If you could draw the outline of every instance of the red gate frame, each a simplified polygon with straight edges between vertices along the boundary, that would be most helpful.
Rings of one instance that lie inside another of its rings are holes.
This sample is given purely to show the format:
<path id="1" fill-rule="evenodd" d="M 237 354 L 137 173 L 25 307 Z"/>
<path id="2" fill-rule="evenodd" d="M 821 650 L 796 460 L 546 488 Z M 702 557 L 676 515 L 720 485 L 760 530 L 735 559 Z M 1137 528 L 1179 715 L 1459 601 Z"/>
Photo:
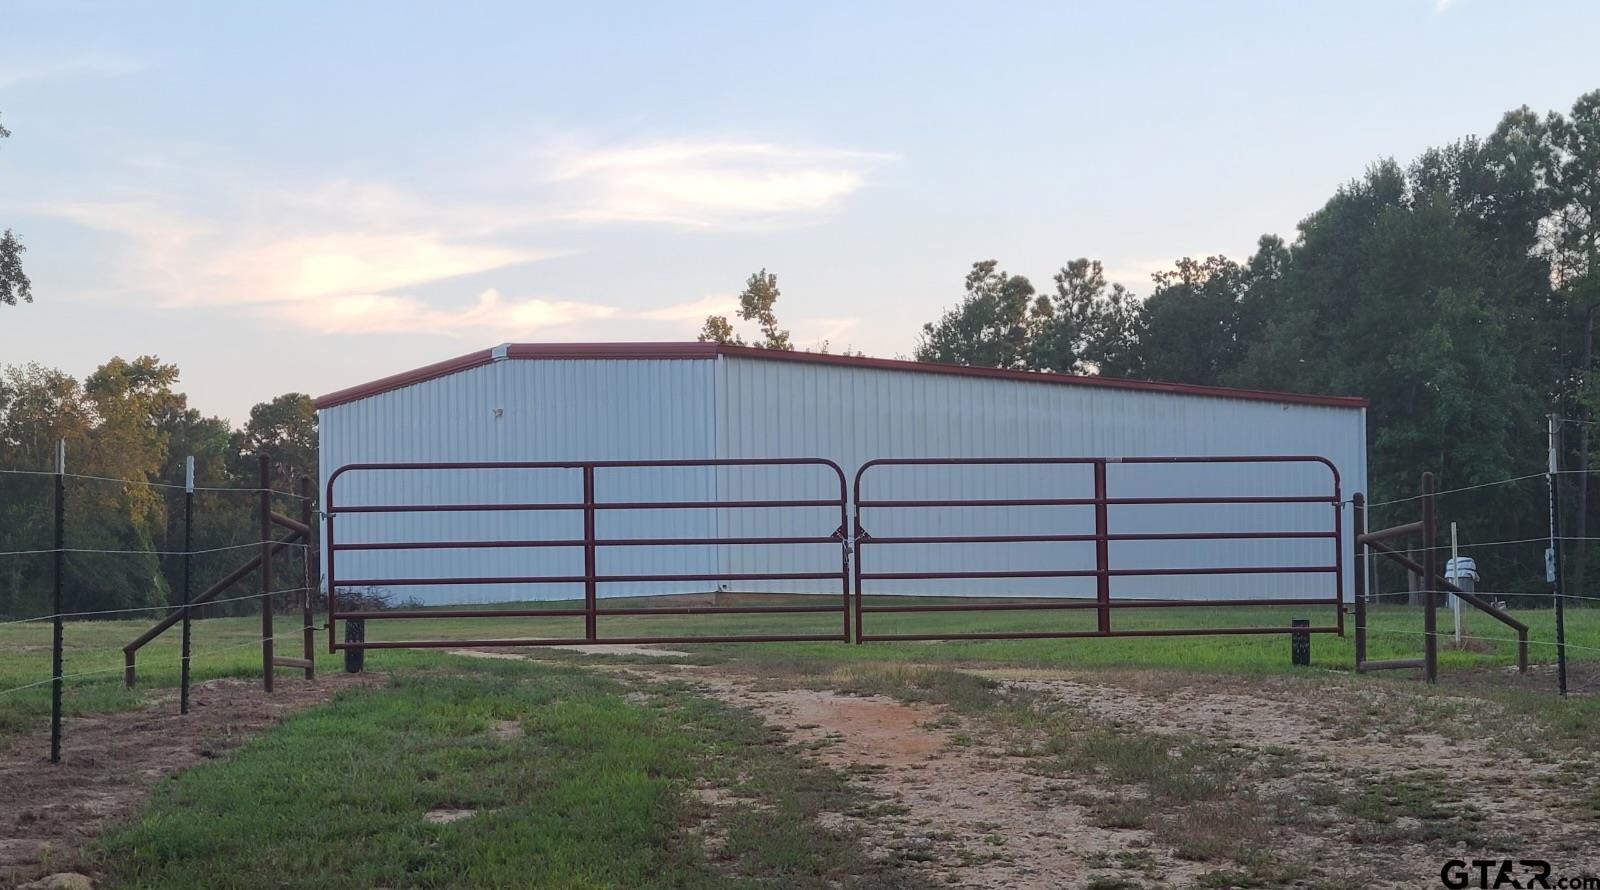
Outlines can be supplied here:
<path id="1" fill-rule="evenodd" d="M 853 480 L 855 565 L 855 642 L 975 639 L 1011 639 L 1292 633 L 1344 633 L 1342 496 L 1339 471 L 1327 458 L 1309 455 L 1263 455 L 1259 456 L 1074 458 L 915 458 L 870 460 L 859 468 Z M 875 466 L 923 466 L 1088 465 L 1094 469 L 1094 496 L 1085 498 L 873 500 L 862 498 L 863 476 Z M 1107 489 L 1107 464 L 1296 463 L 1322 463 L 1333 474 L 1331 496 L 1109 497 Z M 953 535 L 872 537 L 862 522 L 862 509 L 963 507 L 1092 506 L 1095 511 L 1095 534 L 1056 535 Z M 1028 542 L 1095 542 L 1096 568 L 1080 570 L 1045 570 L 874 572 L 864 571 L 867 546 L 902 544 L 978 544 Z M 1107 506 L 1118 505 L 1238 504 L 1248 503 L 1327 503 L 1332 506 L 1333 526 L 1329 531 L 1202 532 L 1187 533 L 1110 533 Z M 1109 556 L 1110 541 L 1264 539 L 1278 538 L 1332 538 L 1335 546 L 1334 564 L 1313 566 L 1247 566 L 1188 568 L 1112 568 Z M 864 580 L 945 580 L 1049 577 L 1096 577 L 1097 596 L 1094 602 L 929 604 L 865 605 Z M 1243 574 L 1278 574 L 1329 573 L 1335 576 L 1335 596 L 1328 598 L 1266 598 L 1187 600 L 1111 600 L 1110 578 L 1120 576 Z M 864 613 L 1017 611 L 1089 608 L 1099 612 L 1096 631 L 982 632 L 947 634 L 864 634 Z M 1337 623 L 1333 626 L 1188 628 L 1117 630 L 1110 627 L 1113 608 L 1167 608 L 1265 605 L 1336 606 Z"/>
<path id="2" fill-rule="evenodd" d="M 609 643 L 673 643 L 849 641 L 851 585 L 847 487 L 843 470 L 835 462 L 820 458 L 599 461 L 431 462 L 356 463 L 339 467 L 329 476 L 325 493 L 329 652 L 359 649 L 525 646 Z M 480 470 L 581 470 L 582 501 L 485 504 L 338 505 L 334 497 L 336 481 L 346 473 L 385 471 Z M 821 499 L 718 501 L 612 502 L 595 499 L 595 471 L 620 468 L 746 467 L 750 466 L 819 466 L 831 469 L 838 479 L 838 497 Z M 382 513 L 465 512 L 478 511 L 582 511 L 582 539 L 337 543 L 334 518 L 341 514 Z M 335 572 L 337 553 L 362 550 L 475 549 L 510 547 L 583 548 L 585 568 L 583 575 L 443 578 L 368 578 L 340 580 Z M 825 536 L 675 538 L 597 538 L 594 517 L 600 510 L 634 510 L 838 507 L 839 528 Z M 597 554 L 600 547 L 817 544 L 838 543 L 842 552 L 839 572 L 760 572 L 681 574 L 605 575 L 596 572 Z M 634 607 L 606 608 L 598 605 L 597 587 L 602 583 L 752 580 L 824 580 L 839 579 L 841 589 L 839 605 Z M 583 583 L 585 588 L 583 609 L 428 609 L 340 610 L 337 595 L 338 587 L 473 584 L 542 584 L 546 583 Z M 584 637 L 549 639 L 428 640 L 343 642 L 337 639 L 338 619 L 570 617 L 585 619 Z M 596 620 L 601 615 L 832 613 L 842 615 L 842 630 L 835 634 L 600 637 Z"/>

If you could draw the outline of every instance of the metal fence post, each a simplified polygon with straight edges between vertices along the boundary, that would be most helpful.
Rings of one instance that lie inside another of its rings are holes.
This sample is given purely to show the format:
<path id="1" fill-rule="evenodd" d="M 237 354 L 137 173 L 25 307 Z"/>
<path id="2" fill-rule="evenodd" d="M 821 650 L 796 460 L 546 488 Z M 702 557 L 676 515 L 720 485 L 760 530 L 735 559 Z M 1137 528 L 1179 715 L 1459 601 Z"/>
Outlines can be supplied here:
<path id="1" fill-rule="evenodd" d="M 65 440 L 59 440 L 57 452 L 57 471 L 55 475 L 55 493 L 53 580 L 52 695 L 51 718 L 50 763 L 59 763 L 61 758 L 61 732 L 63 684 L 64 615 L 63 590 L 64 585 L 65 501 Z"/>
<path id="2" fill-rule="evenodd" d="M 1548 445 L 1547 490 L 1549 506 L 1549 557 L 1548 575 L 1552 588 L 1556 638 L 1557 672 L 1558 693 L 1564 697 L 1568 692 L 1566 631 L 1563 586 L 1563 577 L 1559 483 L 1562 419 L 1553 414 L 1548 416 Z"/>
<path id="3" fill-rule="evenodd" d="M 1355 663 L 1358 667 L 1367 660 L 1367 583 L 1368 563 L 1367 548 L 1362 539 L 1366 532 L 1366 507 L 1364 494 L 1358 492 L 1352 496 L 1352 530 L 1354 549 L 1353 574 L 1355 640 Z"/>
<path id="4" fill-rule="evenodd" d="M 1110 595 L 1108 522 L 1107 491 L 1107 464 L 1105 459 L 1098 459 L 1093 462 L 1095 511 L 1096 587 L 1098 622 L 1098 632 L 1103 635 L 1110 635 Z"/>
<path id="5" fill-rule="evenodd" d="M 337 617 L 336 558 L 334 516 L 335 511 L 331 479 L 325 491 L 322 511 L 325 524 L 321 533 L 328 546 L 326 571 L 325 586 L 326 594 L 325 601 L 329 655 L 337 653 Z"/>
<path id="6" fill-rule="evenodd" d="M 841 550 L 841 585 L 843 621 L 843 632 L 842 641 L 849 643 L 851 639 L 851 586 L 850 581 L 852 541 L 848 503 L 848 494 L 845 478 L 841 475 L 839 480 L 840 522 L 838 532 Z"/>
<path id="7" fill-rule="evenodd" d="M 1422 529 L 1424 554 L 1423 563 L 1424 629 L 1425 636 L 1424 657 L 1424 670 L 1426 683 L 1437 683 L 1437 596 L 1436 589 L 1437 567 L 1435 515 L 1435 482 L 1432 472 L 1425 472 L 1422 477 Z"/>
<path id="8" fill-rule="evenodd" d="M 194 490 L 194 457 L 186 457 L 185 471 L 184 516 L 184 551 L 182 567 L 183 580 L 182 601 L 183 605 L 180 652 L 180 714 L 188 714 L 190 705 L 192 590 L 191 582 L 193 547 L 192 533 Z"/>
<path id="9" fill-rule="evenodd" d="M 585 639 L 592 641 L 597 639 L 597 628 L 596 539 L 594 465 L 585 463 L 582 470 L 583 478 L 583 530 L 585 573 L 584 607 L 585 613 Z"/>
<path id="10" fill-rule="evenodd" d="M 307 662 L 304 675 L 307 680 L 314 679 L 315 669 L 314 585 L 316 578 L 315 564 L 316 558 L 315 533 L 315 521 L 311 494 L 312 488 L 309 476 L 302 476 L 298 485 L 301 502 L 300 520 L 307 530 L 304 538 L 302 584 L 302 606 L 303 624 L 302 628 L 303 656 Z"/>
<path id="11" fill-rule="evenodd" d="M 1345 568 L 1343 544 L 1343 503 L 1340 483 L 1336 480 L 1334 488 L 1333 509 L 1335 564 L 1335 596 L 1337 601 L 1336 612 L 1338 635 L 1344 637 L 1346 624 L 1343 581 Z"/>
<path id="12" fill-rule="evenodd" d="M 268 454 L 263 453 L 258 455 L 260 546 L 261 608 L 261 641 L 263 672 L 263 686 L 266 692 L 273 691 L 273 619 L 271 611 L 273 533 L 271 519 L 271 499 L 270 494 L 271 472 Z"/>

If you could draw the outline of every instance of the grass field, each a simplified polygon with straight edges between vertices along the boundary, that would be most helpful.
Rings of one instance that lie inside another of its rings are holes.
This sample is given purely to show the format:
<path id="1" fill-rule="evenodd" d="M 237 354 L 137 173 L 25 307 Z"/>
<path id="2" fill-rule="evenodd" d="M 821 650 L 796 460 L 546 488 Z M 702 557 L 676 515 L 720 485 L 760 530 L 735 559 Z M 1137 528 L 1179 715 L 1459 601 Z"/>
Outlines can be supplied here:
<path id="1" fill-rule="evenodd" d="M 745 657 L 816 660 L 843 663 L 862 661 L 1101 668 L 1161 668 L 1238 673 L 1290 672 L 1287 636 L 1243 635 L 1148 638 L 991 640 L 849 644 L 830 642 L 691 645 L 692 652 L 714 659 Z M 65 635 L 66 714 L 101 712 L 136 706 L 145 692 L 178 684 L 178 636 L 176 627 L 143 649 L 138 655 L 138 686 L 132 693 L 122 688 L 122 646 L 149 626 L 150 621 L 88 621 L 68 623 Z M 602 616 L 598 626 L 601 637 L 836 633 L 842 625 L 837 614 Z M 868 614 L 867 627 L 874 633 L 942 633 L 1093 629 L 1095 618 L 1090 610 L 1062 612 L 916 613 Z M 368 621 L 369 640 L 582 637 L 582 618 L 458 618 Z M 192 668 L 194 679 L 260 676 L 259 618 L 239 617 L 195 621 Z M 1257 607 L 1117 611 L 1112 618 L 1116 629 L 1287 625 L 1292 617 L 1308 617 L 1316 624 L 1333 623 L 1332 608 Z M 49 680 L 51 629 L 47 622 L 0 625 L 0 691 Z M 1422 642 L 1420 609 L 1383 605 L 1370 610 L 1370 659 L 1418 657 Z M 1441 648 L 1441 671 L 1515 663 L 1514 634 L 1485 616 L 1470 614 L 1469 631 L 1478 642 L 1470 649 Z M 0 695 L 0 742 L 48 714 L 50 689 L 48 683 Z M 1576 661 L 1600 656 L 1600 610 L 1576 609 L 1568 611 L 1569 657 Z M 1353 636 L 1320 634 L 1313 637 L 1312 666 L 1347 671 L 1353 663 Z M 1554 619 L 1551 610 L 1524 610 L 1513 613 L 1531 627 L 1531 660 L 1554 662 Z M 375 668 L 440 663 L 436 653 L 373 649 L 367 663 Z M 298 616 L 279 616 L 276 621 L 278 654 L 299 654 Z M 325 671 L 340 663 L 325 653 L 325 634 L 319 627 L 316 642 Z M 1449 613 L 1440 612 L 1441 629 L 1448 627 Z"/>
<path id="2" fill-rule="evenodd" d="M 1448 848 L 1515 850 L 1553 831 L 1485 830 L 1476 786 L 1447 777 L 1444 763 L 1492 737 L 1494 756 L 1563 791 L 1561 844 L 1578 845 L 1600 813 L 1600 789 L 1589 777 L 1600 696 L 1556 700 L 1547 671 L 1525 679 L 1497 669 L 1515 661 L 1509 632 L 1473 615 L 1474 646 L 1440 651 L 1444 684 L 1430 691 L 1410 672 L 1354 677 L 1350 637 L 1314 636 L 1312 669 L 1290 667 L 1287 637 L 1275 635 L 868 643 L 673 644 L 723 686 L 685 681 L 641 658 L 592 658 L 558 650 L 523 649 L 536 660 L 482 661 L 438 651 L 370 650 L 366 667 L 384 681 L 355 688 L 167 781 L 72 861 L 116 887 L 488 887 L 1003 886 L 1060 868 L 1096 874 L 1088 886 L 1349 886 L 1302 853 L 1307 844 L 1333 845 L 1363 875 Z M 80 717 L 148 707 L 177 683 L 177 634 L 168 633 L 140 653 L 137 689 L 121 688 L 122 646 L 148 622 L 78 622 L 67 625 L 67 736 Z M 835 632 L 839 615 L 602 616 L 601 636 Z M 368 639 L 581 636 L 579 619 L 450 618 L 368 622 Z M 869 614 L 871 632 L 966 632 L 1090 627 L 1093 612 Z M 196 621 L 194 678 L 259 678 L 259 618 Z M 870 762 L 887 741 L 829 713 L 856 695 L 915 707 L 903 732 L 938 742 L 936 751 L 887 770 Z M 1365 759 L 1333 763 L 1317 744 L 1277 739 L 1249 713 L 1290 713 L 1325 696 L 1332 705 L 1309 725 L 1310 738 L 1362 740 L 1325 749 L 1372 752 L 1392 743 L 1409 773 L 1381 775 Z M 1280 607 L 1118 611 L 1117 628 L 1281 624 L 1300 614 Z M 48 679 L 50 628 L 38 623 L 0 626 L 0 690 Z M 1372 609 L 1372 658 L 1420 655 L 1420 612 L 1406 607 Z M 49 710 L 49 686 L 0 694 L 0 748 L 38 730 Z M 1600 645 L 1600 611 L 1572 610 L 1567 622 L 1576 677 L 1591 677 Z M 1551 612 L 1525 610 L 1535 663 L 1553 661 Z M 1011 844 L 1049 814 L 1071 845 Z M 1073 678 L 1050 695 L 990 678 Z M 279 654 L 299 653 L 298 620 L 278 617 Z M 996 801 L 1036 797 L 1039 816 L 981 801 L 992 785 Z M 1213 711 L 1185 703 L 1217 696 L 1261 704 Z M 1216 723 L 1187 724 L 1193 711 L 1245 734 L 1225 744 Z M 1123 719 L 1096 709 L 1131 696 L 1140 704 Z M 980 815 L 956 816 L 942 801 L 979 799 Z M 1443 732 L 1450 743 L 1426 755 L 1412 738 Z M 318 632 L 320 671 L 340 671 Z M 1108 684 L 1074 705 L 1055 698 L 1085 695 L 1082 683 Z M 280 684 L 303 684 L 294 670 L 282 670 Z"/>

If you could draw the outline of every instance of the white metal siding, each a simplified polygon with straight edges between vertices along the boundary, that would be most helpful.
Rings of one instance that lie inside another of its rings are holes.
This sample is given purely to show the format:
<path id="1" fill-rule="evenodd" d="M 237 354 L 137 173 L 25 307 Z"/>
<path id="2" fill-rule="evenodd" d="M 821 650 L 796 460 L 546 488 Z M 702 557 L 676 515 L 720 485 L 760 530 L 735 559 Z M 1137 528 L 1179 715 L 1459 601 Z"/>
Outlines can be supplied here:
<path id="1" fill-rule="evenodd" d="M 505 360 L 320 411 L 322 485 L 337 467 L 357 462 L 702 459 L 713 456 L 712 364 L 711 360 Z M 337 481 L 337 504 L 570 502 L 582 500 L 579 470 L 430 471 L 348 472 Z M 496 512 L 345 515 L 335 520 L 337 542 L 582 538 L 581 512 Z M 583 574 L 580 548 L 340 552 L 335 563 L 339 582 L 368 577 L 478 577 Z M 601 470 L 596 473 L 596 497 L 601 500 L 706 500 L 715 488 L 712 472 L 705 469 Z M 394 586 L 396 600 L 414 597 L 429 604 L 581 598 L 581 584 Z M 600 512 L 596 532 L 603 537 L 712 536 L 712 511 L 676 509 L 646 512 Z M 713 572 L 717 559 L 710 548 L 618 548 L 601 552 L 598 571 L 615 574 L 683 574 Z M 600 588 L 606 597 L 705 589 L 703 585 L 610 585 Z"/>
<path id="2" fill-rule="evenodd" d="M 724 356 L 714 359 L 562 359 L 502 361 L 322 410 L 322 472 L 355 462 L 670 459 L 824 457 L 840 463 L 849 482 L 865 460 L 884 457 L 960 457 L 1311 454 L 1329 457 L 1342 472 L 1345 496 L 1366 486 L 1364 410 Z M 578 470 L 347 474 L 338 482 L 338 503 L 577 501 L 582 496 Z M 818 468 L 599 470 L 596 495 L 603 501 L 835 497 L 838 478 Z M 887 469 L 868 475 L 868 498 L 1088 497 L 1092 492 L 1091 470 L 1081 467 Z M 1108 468 L 1112 497 L 1326 493 L 1330 479 L 1321 465 L 1160 466 L 1128 464 Z M 572 513 L 489 512 L 342 516 L 335 522 L 338 541 L 579 538 L 582 516 Z M 827 536 L 840 524 L 836 508 L 600 512 L 597 531 L 601 537 Z M 369 575 L 432 577 L 581 574 L 580 550 L 494 550 L 341 552 L 336 563 L 341 584 Z M 837 546 L 734 546 L 602 549 L 600 573 L 641 574 L 832 570 L 839 564 Z M 1083 533 L 1093 531 L 1091 507 L 867 510 L 865 525 L 873 535 Z M 1052 544 L 867 547 L 868 571 L 1093 567 L 1093 544 Z M 1108 519 L 1113 532 L 1326 528 L 1333 508 L 1325 505 L 1250 506 L 1114 506 Z M 1331 541 L 1114 542 L 1113 566 L 1176 567 L 1326 563 L 1333 560 Z M 1113 597 L 1317 596 L 1331 590 L 1327 576 L 1262 575 L 1114 578 Z M 1036 579 L 1018 581 L 868 582 L 868 593 L 1092 595 L 1091 579 Z M 395 596 L 445 603 L 575 598 L 579 585 L 395 587 Z M 702 591 L 711 583 L 601 585 L 602 596 Z M 826 582 L 729 582 L 732 589 L 838 592 Z M 1347 589 L 1350 546 L 1345 512 Z"/>
<path id="3" fill-rule="evenodd" d="M 1342 473 L 1345 495 L 1365 487 L 1364 410 L 828 365 L 723 357 L 719 360 L 718 453 L 725 457 L 820 455 L 836 460 L 852 480 L 861 463 L 879 457 L 1084 457 L 1273 454 L 1319 455 L 1331 459 Z M 869 471 L 863 495 L 870 499 L 1091 497 L 1093 472 L 1086 466 L 1059 467 L 882 468 Z M 1320 464 L 1218 465 L 1111 465 L 1107 492 L 1113 497 L 1228 495 L 1317 495 L 1332 491 L 1329 471 Z M 975 508 L 914 510 L 868 509 L 863 524 L 872 535 L 1092 533 L 1092 507 Z M 1093 569 L 1093 544 L 1033 543 L 993 545 L 868 545 L 864 565 L 868 571 L 999 570 L 1029 568 Z M 1331 505 L 1124 506 L 1108 508 L 1111 532 L 1243 531 L 1282 528 L 1331 528 Z M 1112 566 L 1166 568 L 1236 565 L 1332 564 L 1332 541 L 1307 540 L 1112 542 Z M 1114 577 L 1113 597 L 1329 596 L 1333 587 L 1328 575 Z M 872 581 L 864 585 L 869 593 L 1093 595 L 1093 580 L 1083 579 Z M 801 534 L 820 525 L 750 510 L 725 531 L 740 534 Z M 798 570 L 810 557 L 749 547 L 729 552 L 729 571 L 781 566 Z M 723 497 L 771 496 L 805 489 L 798 472 L 779 484 L 725 478 Z"/>

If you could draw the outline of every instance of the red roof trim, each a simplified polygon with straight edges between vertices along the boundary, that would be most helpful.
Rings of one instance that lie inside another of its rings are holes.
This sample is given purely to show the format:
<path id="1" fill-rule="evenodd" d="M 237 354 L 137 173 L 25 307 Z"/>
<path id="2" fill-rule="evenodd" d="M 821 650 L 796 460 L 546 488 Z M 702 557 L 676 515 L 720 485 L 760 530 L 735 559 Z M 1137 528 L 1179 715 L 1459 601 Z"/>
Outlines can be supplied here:
<path id="1" fill-rule="evenodd" d="M 1341 408 L 1367 408 L 1368 400 L 1358 397 L 1303 394 L 1146 381 L 1086 375 L 1073 375 L 791 351 L 783 351 L 697 342 L 639 343 L 584 343 L 508 344 L 504 351 L 506 359 L 529 360 L 587 359 L 709 359 L 719 356 L 842 366 L 917 373 L 1001 379 L 1035 383 L 1082 386 Z M 329 408 L 493 362 L 495 350 L 484 350 L 331 393 L 315 400 L 317 409 Z"/>
<path id="2" fill-rule="evenodd" d="M 314 407 L 318 409 L 332 407 L 430 380 L 491 363 L 493 350 L 485 349 L 470 354 L 457 357 L 326 394 L 314 400 Z"/>

